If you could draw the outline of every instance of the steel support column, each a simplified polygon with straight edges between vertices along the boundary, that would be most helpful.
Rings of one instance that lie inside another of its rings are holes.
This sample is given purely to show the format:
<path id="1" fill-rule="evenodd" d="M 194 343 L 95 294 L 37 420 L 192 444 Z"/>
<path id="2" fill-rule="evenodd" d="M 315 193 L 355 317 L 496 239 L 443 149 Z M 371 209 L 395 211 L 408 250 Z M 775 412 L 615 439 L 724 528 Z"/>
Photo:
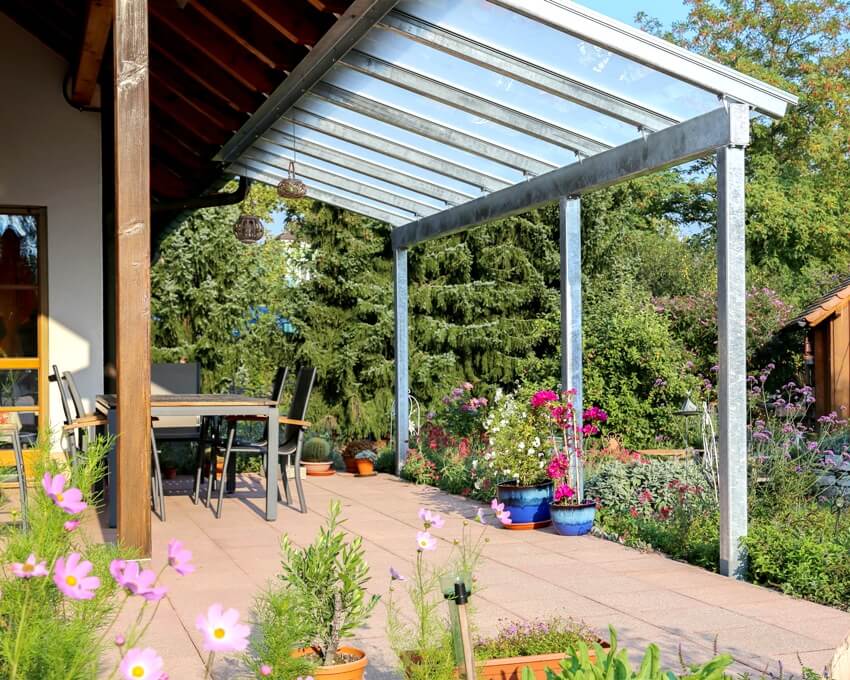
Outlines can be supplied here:
<path id="1" fill-rule="evenodd" d="M 582 309 L 581 252 L 581 198 L 560 198 L 560 303 L 561 325 L 561 384 L 563 390 L 575 390 L 575 396 L 572 400 L 577 414 L 583 413 L 583 378 Z M 579 497 L 583 499 L 583 476 L 580 462 L 574 458 L 572 462 L 574 477 L 577 481 Z"/>
<path id="2" fill-rule="evenodd" d="M 720 572 L 742 580 L 746 567 L 746 557 L 739 541 L 747 534 L 747 398 L 746 375 L 746 299 L 745 276 L 745 149 L 741 146 L 721 148 L 717 156 L 718 173 L 717 186 L 718 215 L 717 226 L 718 297 L 718 356 L 719 360 L 718 395 L 719 436 L 720 550 Z"/>
<path id="3" fill-rule="evenodd" d="M 396 473 L 399 474 L 407 456 L 409 435 L 409 345 L 407 249 L 394 249 L 393 254 L 394 298 L 394 321 L 395 337 L 394 342 L 395 374 L 395 457 Z"/>

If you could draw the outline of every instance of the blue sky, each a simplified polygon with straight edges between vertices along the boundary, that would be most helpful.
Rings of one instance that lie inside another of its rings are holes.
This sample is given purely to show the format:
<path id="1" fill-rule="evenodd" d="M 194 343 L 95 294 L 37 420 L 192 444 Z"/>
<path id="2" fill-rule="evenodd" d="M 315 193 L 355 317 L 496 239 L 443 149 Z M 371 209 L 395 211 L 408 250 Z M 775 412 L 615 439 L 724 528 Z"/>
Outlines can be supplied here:
<path id="1" fill-rule="evenodd" d="M 634 24 L 634 16 L 642 10 L 650 16 L 657 18 L 666 26 L 675 20 L 683 19 L 686 15 L 686 10 L 681 0 L 654 0 L 650 3 L 646 0 L 577 0 L 583 5 L 614 18 L 627 23 Z"/>

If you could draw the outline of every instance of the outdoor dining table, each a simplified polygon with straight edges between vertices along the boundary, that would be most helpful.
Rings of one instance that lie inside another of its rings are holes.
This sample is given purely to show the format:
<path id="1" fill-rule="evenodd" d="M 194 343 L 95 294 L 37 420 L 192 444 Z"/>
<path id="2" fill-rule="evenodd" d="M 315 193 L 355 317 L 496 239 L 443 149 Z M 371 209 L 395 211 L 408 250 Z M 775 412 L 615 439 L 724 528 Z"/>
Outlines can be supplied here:
<path id="1" fill-rule="evenodd" d="M 229 416 L 270 418 L 273 423 L 278 421 L 278 403 L 267 398 L 252 397 L 239 394 L 151 394 L 151 417 L 186 416 L 208 417 Z M 114 495 L 117 488 L 115 475 L 120 437 L 116 437 L 108 458 L 108 514 L 109 526 L 113 528 L 117 525 L 117 506 Z M 277 518 L 278 465 L 268 464 L 267 468 L 266 493 L 266 520 L 273 521 Z M 117 436 L 117 415 L 116 408 L 117 398 L 115 394 L 105 394 L 96 396 L 96 410 L 108 418 L 107 428 L 110 435 Z M 268 427 L 268 452 L 278 451 L 278 427 Z M 141 455 L 151 455 L 149 450 Z"/>

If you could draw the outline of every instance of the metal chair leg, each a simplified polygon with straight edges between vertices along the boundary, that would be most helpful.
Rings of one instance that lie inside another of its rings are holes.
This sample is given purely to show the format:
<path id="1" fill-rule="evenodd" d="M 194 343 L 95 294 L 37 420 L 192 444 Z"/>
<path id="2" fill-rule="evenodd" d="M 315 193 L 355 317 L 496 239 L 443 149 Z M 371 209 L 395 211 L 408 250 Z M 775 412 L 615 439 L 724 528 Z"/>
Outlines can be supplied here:
<path id="1" fill-rule="evenodd" d="M 228 471 L 228 466 L 231 454 L 231 450 L 234 442 L 236 430 L 235 424 L 231 424 L 228 429 L 228 436 L 221 478 L 219 481 L 218 498 L 217 506 L 215 512 L 216 519 L 220 518 Z"/>
<path id="2" fill-rule="evenodd" d="M 292 503 L 289 481 L 287 473 L 286 457 L 282 457 L 280 464 L 281 477 L 283 484 L 286 505 L 291 505 Z"/>
<path id="3" fill-rule="evenodd" d="M 12 431 L 12 445 L 14 452 L 16 463 L 16 468 L 19 491 L 19 498 L 21 510 L 21 521 L 24 532 L 29 530 L 28 513 L 28 505 L 25 467 L 21 442 L 17 431 Z"/>
<path id="4" fill-rule="evenodd" d="M 201 422 L 200 435 L 197 445 L 196 458 L 196 465 L 194 485 L 192 497 L 193 504 L 197 505 L 200 495 L 200 490 L 203 468 L 204 457 L 206 450 L 206 435 L 209 424 L 209 419 L 203 418 Z"/>
<path id="5" fill-rule="evenodd" d="M 307 507 L 301 477 L 301 460 L 303 441 L 303 430 L 299 434 L 295 453 L 293 455 L 293 466 L 295 477 L 296 488 L 299 500 L 299 508 L 301 513 L 307 513 Z"/>
<path id="6" fill-rule="evenodd" d="M 156 489 L 156 495 L 154 499 L 155 506 L 157 506 L 157 513 L 161 521 L 165 522 L 165 506 L 164 487 L 162 478 L 160 462 L 158 452 L 158 448 L 156 443 L 155 434 L 152 427 L 151 434 L 151 441 L 153 461 L 154 466 L 152 478 Z"/>

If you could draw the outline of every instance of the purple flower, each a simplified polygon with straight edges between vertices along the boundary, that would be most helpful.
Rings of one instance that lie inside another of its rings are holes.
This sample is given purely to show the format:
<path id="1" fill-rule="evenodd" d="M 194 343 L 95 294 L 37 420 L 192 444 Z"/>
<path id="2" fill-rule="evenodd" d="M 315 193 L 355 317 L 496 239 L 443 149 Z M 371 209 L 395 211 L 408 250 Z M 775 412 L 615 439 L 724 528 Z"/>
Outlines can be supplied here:
<path id="1" fill-rule="evenodd" d="M 109 570 L 118 585 L 132 595 L 138 595 L 149 601 L 156 601 L 162 599 L 167 591 L 166 587 L 155 587 L 156 573 L 151 570 L 140 570 L 138 562 L 119 560 L 113 560 L 110 564 Z"/>
<path id="2" fill-rule="evenodd" d="M 437 544 L 436 539 L 431 536 L 429 532 L 425 531 L 421 531 L 416 534 L 417 551 L 420 552 L 436 550 Z"/>
<path id="3" fill-rule="evenodd" d="M 389 573 L 392 581 L 403 581 L 407 580 L 405 576 L 401 575 L 394 567 L 390 566 L 389 569 Z"/>
<path id="4" fill-rule="evenodd" d="M 418 514 L 419 518 L 423 523 L 426 530 L 433 528 L 439 529 L 443 527 L 446 521 L 438 514 L 432 512 L 424 507 L 420 509 Z"/>

